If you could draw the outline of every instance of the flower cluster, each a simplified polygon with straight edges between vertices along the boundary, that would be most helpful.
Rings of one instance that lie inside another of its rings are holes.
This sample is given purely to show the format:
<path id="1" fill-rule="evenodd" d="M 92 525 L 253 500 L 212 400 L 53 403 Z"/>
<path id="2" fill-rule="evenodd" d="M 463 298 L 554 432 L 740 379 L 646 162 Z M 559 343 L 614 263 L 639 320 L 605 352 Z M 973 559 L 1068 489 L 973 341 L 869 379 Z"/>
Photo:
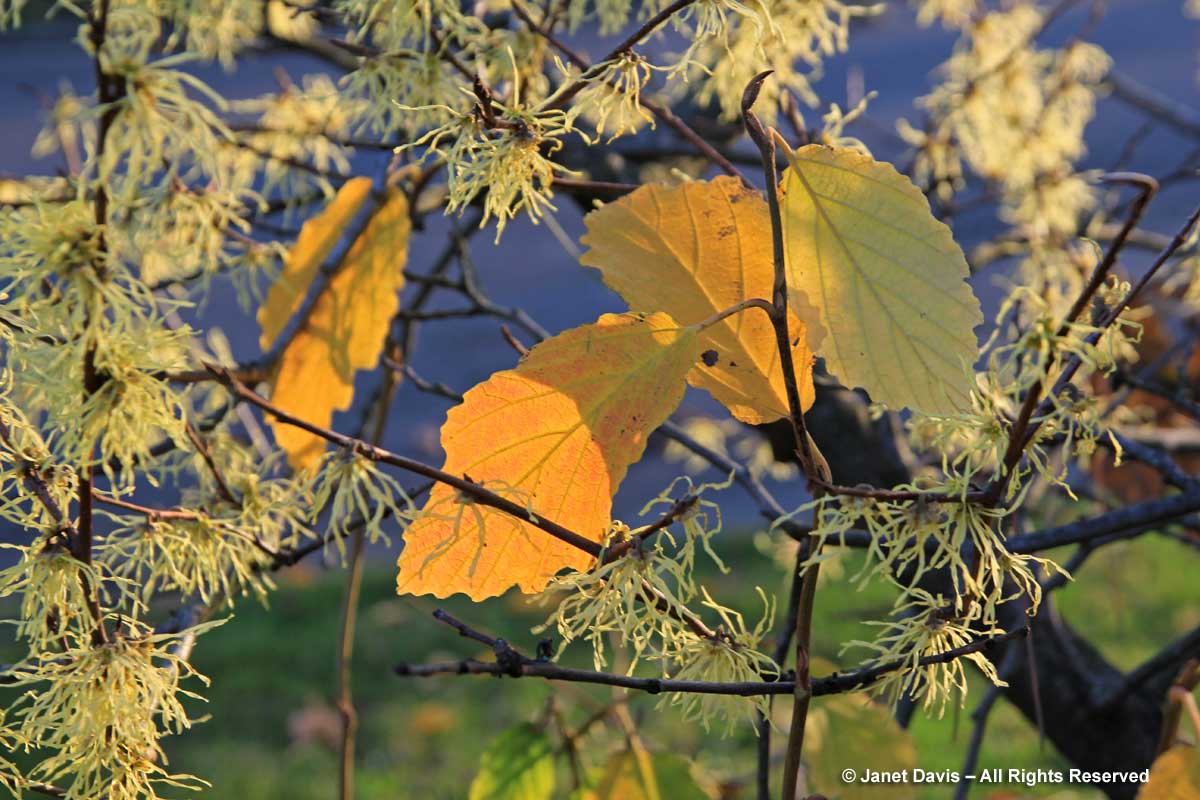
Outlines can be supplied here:
<path id="1" fill-rule="evenodd" d="M 774 120 L 781 96 L 789 91 L 812 107 L 818 102 L 811 85 L 821 77 L 824 59 L 847 50 L 851 20 L 879 13 L 881 5 L 862 5 L 833 0 L 760 0 L 746 3 L 729 0 L 716 0 L 694 4 L 695 18 L 681 17 L 679 25 L 688 26 L 693 41 L 680 64 L 689 71 L 688 80 L 697 84 L 696 97 L 703 105 L 716 104 L 722 119 L 732 121 L 740 118 L 742 93 L 752 77 L 766 69 L 773 70 L 772 79 L 764 84 L 756 107 L 766 123 Z"/>
<path id="2" fill-rule="evenodd" d="M 641 95 L 654 71 L 664 71 L 630 50 L 588 71 L 584 88 L 577 94 L 568 113 L 571 124 L 581 117 L 593 127 L 597 136 L 603 136 L 607 131 L 611 131 L 608 143 L 627 133 L 634 133 L 647 124 L 654 128 L 654 117 L 641 103 Z M 583 75 L 578 71 L 561 67 L 568 79 L 565 85 L 570 86 L 574 80 L 583 80 Z"/>
<path id="3" fill-rule="evenodd" d="M 484 111 L 479 107 L 469 113 L 460 113 L 448 106 L 442 106 L 451 119 L 411 143 L 398 148 L 398 152 L 424 147 L 424 157 L 438 156 L 446 162 L 448 174 L 446 213 L 461 212 L 483 193 L 484 214 L 481 226 L 494 217 L 497 223 L 497 242 L 508 222 L 524 211 L 535 221 L 554 207 L 550 199 L 554 177 L 568 171 L 551 161 L 550 156 L 562 146 L 564 138 L 572 129 L 566 113 L 558 110 L 540 111 L 520 106 L 497 105 Z"/>
<path id="4" fill-rule="evenodd" d="M 312 503 L 317 508 L 328 509 L 329 517 L 325 528 L 343 559 L 345 554 L 344 540 L 352 530 L 362 530 L 365 540 L 370 543 L 389 541 L 383 529 L 384 522 L 390 520 L 393 525 L 413 521 L 419 511 L 396 480 L 379 470 L 374 462 L 356 453 L 341 450 L 325 457 L 312 471 Z"/>
<path id="5" fill-rule="evenodd" d="M 980 652 L 969 653 L 958 659 L 922 665 L 922 658 L 940 655 L 950 650 L 970 644 L 982 635 L 994 635 L 1004 632 L 993 624 L 980 626 L 976 607 L 963 612 L 954 609 L 952 601 L 919 588 L 912 588 L 896 603 L 889 621 L 867 623 L 885 628 L 884 632 L 875 642 L 855 641 L 846 644 L 845 648 L 861 648 L 870 651 L 877 663 L 901 667 L 886 673 L 874 689 L 893 704 L 908 696 L 928 710 L 936 706 L 940 716 L 953 696 L 965 698 L 967 687 L 966 661 L 972 663 L 995 685 L 1005 685 L 989 660 Z"/>
<path id="6" fill-rule="evenodd" d="M 928 26 L 936 20 L 941 22 L 944 27 L 951 29 L 958 29 L 967 25 L 978 11 L 980 6 L 979 0 L 910 0 L 911 4 L 917 7 L 917 22 L 923 26 Z"/>
<path id="7" fill-rule="evenodd" d="M 725 489 L 730 483 L 696 485 L 681 477 L 643 510 L 643 514 L 660 504 L 677 505 L 670 495 L 679 487 L 687 487 L 683 497 L 692 503 L 672 522 L 680 527 L 683 536 L 677 540 L 667 526 L 650 540 L 621 522 L 614 522 L 605 543 L 605 551 L 591 569 L 555 578 L 545 596 L 556 605 L 552 616 L 536 633 L 553 627 L 562 639 L 562 648 L 579 638 L 591 644 L 596 669 L 602 669 L 609 661 L 605 643 L 611 640 L 624 647 L 629 657 L 627 672 L 631 675 L 645 659 L 658 660 L 662 675 L 682 679 L 726 681 L 758 680 L 779 674 L 779 667 L 756 647 L 772 626 L 774 605 L 760 589 L 765 612 L 754 628 L 748 627 L 740 613 L 719 604 L 693 577 L 697 552 L 704 551 L 722 571 L 725 567 L 711 547 L 710 540 L 721 528 L 718 505 L 702 497 L 705 491 Z M 707 728 L 713 718 L 723 720 L 731 730 L 735 722 L 766 708 L 766 697 L 672 695 L 663 702 L 681 706 L 687 716 L 700 719 Z M 720 623 L 711 630 L 685 604 L 698 596 Z M 621 554 L 608 557 L 616 547 Z"/>
<path id="8" fill-rule="evenodd" d="M 1010 11 L 988 13 L 967 27 L 955 53 L 940 69 L 943 83 L 919 102 L 932 116 L 931 140 L 952 143 L 974 172 L 986 179 L 1003 184 L 1013 194 L 1029 189 L 1038 179 L 1064 173 L 1083 153 L 1082 133 L 1093 112 L 1097 85 L 1110 66 L 1107 56 L 1095 46 L 1080 41 L 1061 51 L 1041 51 L 1029 44 L 1043 23 L 1043 15 L 1033 4 L 1017 3 Z M 945 175 L 934 172 L 932 162 L 916 168 L 948 190 L 954 188 Z"/>
<path id="9" fill-rule="evenodd" d="M 1061 314 L 1081 284 L 1088 266 L 1087 247 L 1074 239 L 1097 200 L 1092 175 L 1075 171 L 1074 163 L 1085 154 L 1084 129 L 1093 116 L 1100 84 L 1112 64 L 1103 49 L 1083 41 L 1073 41 L 1061 49 L 1040 49 L 1032 43 L 1047 21 L 1035 3 L 1019 2 L 1002 11 L 975 14 L 974 3 L 925 3 L 921 10 L 929 20 L 936 16 L 963 32 L 955 53 L 940 68 L 942 82 L 919 102 L 930 118 L 925 130 L 917 130 L 901 120 L 899 134 L 915 148 L 914 176 L 946 201 L 964 185 L 964 167 L 995 186 L 1001 199 L 1000 217 L 1013 225 L 1025 256 L 1020 267 L 1021 282 L 1043 294 Z"/>
<path id="10" fill-rule="evenodd" d="M 1141 333 L 1137 311 L 1125 311 L 1109 324 L 1110 310 L 1129 295 L 1130 285 L 1112 278 L 1096 293 L 1094 305 L 1082 318 L 1064 321 L 1041 294 L 1027 286 L 1014 289 L 999 310 L 992 336 L 984 347 L 984 366 L 976 375 L 969 408 L 956 414 L 935 416 L 914 412 L 909 422 L 911 444 L 935 457 L 911 484 L 894 487 L 890 494 L 855 493 L 825 495 L 807 503 L 786 518 L 811 513 L 815 550 L 809 564 L 835 556 L 829 547 L 846 544 L 851 531 L 865 533 L 865 563 L 851 581 L 884 580 L 899 588 L 897 604 L 881 638 L 870 646 L 880 663 L 912 659 L 907 668 L 886 678 L 883 688 L 893 700 L 906 695 L 943 708 L 950 695 L 965 688 L 961 664 L 933 664 L 918 668 L 917 660 L 1000 631 L 1000 606 L 1020 600 L 1029 614 L 1035 614 L 1041 602 L 1043 584 L 1062 569 L 1050 560 L 1011 551 L 1006 544 L 1008 521 L 1025 502 L 1033 485 L 1056 486 L 1071 496 L 1066 474 L 1074 459 L 1090 459 L 1100 438 L 1106 437 L 1119 462 L 1122 449 L 1111 428 L 1114 421 L 1090 389 L 1092 380 L 1137 357 L 1134 347 Z M 1010 459 L 1011 437 L 1018 435 L 1013 423 L 1028 397 L 1035 401 L 1018 459 Z M 945 594 L 934 597 L 921 583 L 935 572 L 944 578 Z M 996 482 L 1005 489 L 993 501 L 975 487 Z M 997 679 L 984 654 L 969 655 L 991 679 Z"/>
<path id="11" fill-rule="evenodd" d="M 195 627 L 185 634 L 160 634 L 127 620 L 109 641 L 76 645 L 14 666 L 8 676 L 17 686 L 31 687 L 9 711 L 14 730 L 26 748 L 47 748 L 52 754 L 35 767 L 29 778 L 50 783 L 62 782 L 69 797 L 102 797 L 118 800 L 157 797 L 156 787 L 197 788 L 204 783 L 190 776 L 170 774 L 164 767 L 168 763 L 159 740 L 165 732 L 182 732 L 193 724 L 180 698 L 201 699 L 197 695 L 180 687 L 180 680 L 193 677 L 207 683 L 178 652 L 180 645 L 219 622 Z"/>
<path id="12" fill-rule="evenodd" d="M 1064 324 L 1054 315 L 1050 303 L 1031 288 L 1016 288 L 1001 306 L 992 338 L 985 346 L 987 368 L 976 374 L 970 411 L 950 416 L 914 415 L 910 423 L 913 445 L 941 454 L 943 469 L 958 470 L 970 478 L 981 471 L 1000 471 L 1010 431 L 1010 423 L 1027 393 L 1054 387 L 1031 419 L 1038 431 L 1025 447 L 1025 456 L 1008 483 L 1010 496 L 1034 474 L 1053 484 L 1063 485 L 1068 462 L 1054 462 L 1051 452 L 1089 457 L 1099 437 L 1108 436 L 1119 459 L 1120 449 L 1086 384 L 1093 376 L 1111 373 L 1119 363 L 1137 360 L 1135 345 L 1141 334 L 1137 311 L 1127 311 L 1105 328 L 1090 319 L 1080 319 Z M 1112 279 L 1098 294 L 1095 307 L 1102 312 L 1127 295 L 1130 285 Z M 1059 385 L 1068 368 L 1073 370 L 1070 381 Z"/>
<path id="13" fill-rule="evenodd" d="M 252 116 L 256 121 L 237 141 L 226 145 L 222 159 L 226 180 L 230 185 L 249 186 L 261 178 L 260 195 L 268 196 L 280 190 L 289 195 L 295 195 L 314 188 L 326 194 L 333 194 L 328 175 L 349 173 L 349 158 L 353 151 L 341 143 L 347 138 L 360 114 L 359 103 L 343 95 L 328 75 L 305 76 L 300 86 L 288 83 L 281 92 L 231 104 L 232 111 Z M 297 170 L 291 167 L 298 162 L 308 165 L 313 169 Z"/>

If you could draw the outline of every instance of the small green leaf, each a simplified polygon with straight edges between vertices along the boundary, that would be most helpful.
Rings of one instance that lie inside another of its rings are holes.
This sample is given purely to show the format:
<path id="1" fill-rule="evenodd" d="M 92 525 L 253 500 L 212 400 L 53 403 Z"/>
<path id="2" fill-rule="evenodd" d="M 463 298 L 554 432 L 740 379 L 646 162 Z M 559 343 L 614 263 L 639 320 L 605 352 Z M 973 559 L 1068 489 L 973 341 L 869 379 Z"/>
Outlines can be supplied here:
<path id="1" fill-rule="evenodd" d="M 507 729 L 489 745 L 481 758 L 480 769 L 470 787 L 469 800 L 551 800 L 555 789 L 555 776 L 553 748 L 547 736 L 533 725 L 525 723 Z"/>

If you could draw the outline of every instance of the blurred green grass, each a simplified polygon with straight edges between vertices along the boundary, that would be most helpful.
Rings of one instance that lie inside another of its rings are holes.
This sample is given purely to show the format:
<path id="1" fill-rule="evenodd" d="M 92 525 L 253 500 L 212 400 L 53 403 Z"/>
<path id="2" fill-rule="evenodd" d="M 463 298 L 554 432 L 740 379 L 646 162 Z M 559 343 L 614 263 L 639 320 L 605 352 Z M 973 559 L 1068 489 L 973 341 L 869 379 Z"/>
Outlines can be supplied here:
<path id="1" fill-rule="evenodd" d="M 327 800 L 335 795 L 337 714 L 330 702 L 344 572 L 302 569 L 283 576 L 267 610 L 243 599 L 228 623 L 198 640 L 192 663 L 213 680 L 207 706 L 195 705 L 194 713 L 212 717 L 186 734 L 165 740 L 172 770 L 197 774 L 213 784 L 204 797 Z M 466 676 L 403 679 L 392 674 L 395 663 L 490 655 L 429 615 L 437 606 L 532 653 L 538 637 L 530 631 L 547 613 L 515 594 L 477 605 L 460 596 L 443 601 L 395 596 L 391 559 L 381 553 L 365 572 L 353 678 L 360 719 L 358 798 L 464 798 L 483 748 L 505 727 L 541 716 L 554 688 L 542 681 Z M 1128 669 L 1154 653 L 1159 646 L 1200 622 L 1193 578 L 1178 567 L 1182 544 L 1150 535 L 1100 551 L 1085 567 L 1078 582 L 1055 595 L 1064 617 L 1088 634 L 1111 660 Z M 638 695 L 628 705 L 651 749 L 694 755 L 740 797 L 751 797 L 754 739 L 748 730 L 724 738 L 657 706 L 658 698 Z M 859 654 L 838 655 L 842 641 L 871 638 L 873 630 L 862 621 L 881 618 L 892 603 L 888 589 L 876 585 L 859 592 L 845 580 L 855 567 L 850 561 L 827 571 L 817 599 L 814 654 L 848 669 Z M 703 571 L 702 581 L 716 597 L 755 621 L 762 608 L 754 586 L 783 594 L 784 570 L 752 545 L 749 536 L 726 535 L 718 550 L 734 572 Z M 994 709 L 979 767 L 1064 769 L 1067 765 L 1016 710 L 1002 701 Z M 921 769 L 958 770 L 971 728 L 968 714 L 984 685 L 976 679 L 966 708 L 939 719 L 917 715 L 911 727 Z M 565 718 L 575 726 L 613 694 L 597 688 L 561 685 Z M 1062 787 L 978 787 L 972 798 L 1060 797 L 1093 798 L 1099 793 L 1062 794 Z M 584 740 L 584 753 L 598 762 L 618 741 L 603 734 Z M 565 656 L 568 663 L 590 667 L 590 654 L 578 645 Z M 921 799 L 950 797 L 949 786 L 926 786 L 917 792 Z"/>

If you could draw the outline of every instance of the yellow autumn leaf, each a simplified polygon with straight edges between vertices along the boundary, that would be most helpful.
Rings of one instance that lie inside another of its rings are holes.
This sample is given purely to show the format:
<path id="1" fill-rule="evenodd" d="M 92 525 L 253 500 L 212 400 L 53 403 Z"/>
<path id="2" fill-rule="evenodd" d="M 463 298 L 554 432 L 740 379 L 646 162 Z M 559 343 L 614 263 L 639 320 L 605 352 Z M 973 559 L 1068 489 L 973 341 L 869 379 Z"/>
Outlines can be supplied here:
<path id="1" fill-rule="evenodd" d="M 581 241 L 590 248 L 580 259 L 583 264 L 599 269 L 606 284 L 621 296 L 633 311 L 663 310 L 682 324 L 694 324 L 749 298 L 771 299 L 774 275 L 771 224 L 766 204 L 760 195 L 730 176 L 674 186 L 648 185 L 587 215 L 588 232 Z M 704 330 L 701 335 L 702 350 L 710 354 L 707 363 L 698 364 L 687 377 L 691 385 L 707 390 L 737 418 L 753 425 L 787 416 L 788 406 L 775 336 L 768 316 L 758 309 L 748 309 Z M 810 340 L 802 320 L 793 313 L 789 327 L 794 335 L 793 360 L 798 372 L 802 406 L 806 411 L 813 401 Z"/>
<path id="2" fill-rule="evenodd" d="M 610 524 L 611 500 L 629 465 L 641 458 L 649 434 L 667 418 L 682 399 L 687 372 L 700 357 L 699 336 L 695 328 L 683 328 L 666 313 L 605 315 L 595 323 L 577 327 L 535 346 L 515 369 L 499 372 L 467 392 L 462 404 L 450 410 L 440 436 L 446 455 L 444 471 L 464 476 L 596 542 L 601 542 Z M 539 592 L 561 568 L 586 568 L 592 557 L 523 521 L 489 507 L 464 503 L 453 488 L 440 484 L 432 490 L 421 517 L 405 532 L 405 547 L 399 559 L 398 592 L 440 596 L 462 592 L 477 600 L 501 594 L 514 584 L 527 593 Z"/>
<path id="3" fill-rule="evenodd" d="M 264 351 L 272 346 L 300 306 L 318 272 L 349 224 L 370 194 L 373 182 L 367 177 L 356 177 L 345 182 L 329 205 L 318 214 L 305 222 L 293 247 L 289 250 L 283 269 L 271 287 L 257 317 L 261 332 L 260 345 Z"/>
<path id="4" fill-rule="evenodd" d="M 278 407 L 311 423 L 328 428 L 334 411 L 348 408 L 353 397 L 354 371 L 374 367 L 385 342 L 389 324 L 398 307 L 410 229 L 407 199 L 402 191 L 394 190 L 376 211 L 346 253 L 336 273 L 314 303 L 310 313 L 284 349 L 271 380 L 271 398 Z M 270 419 L 278 443 L 286 452 L 294 470 L 301 470 L 313 464 L 325 450 L 326 440 L 299 428 Z"/>
<path id="5" fill-rule="evenodd" d="M 783 217 L 789 289 L 804 294 L 819 311 L 819 319 L 809 319 L 810 329 L 823 325 L 827 337 L 817 353 L 825 358 L 828 369 L 849 387 L 862 386 L 874 400 L 895 407 L 908 406 L 929 413 L 948 413 L 965 407 L 969 397 L 969 368 L 978 353 L 973 329 L 983 321 L 980 306 L 966 281 L 968 266 L 948 227 L 934 217 L 922 192 L 891 166 L 849 149 L 810 145 L 795 151 L 785 150 L 790 164 L 783 177 Z"/>
<path id="6" fill-rule="evenodd" d="M 1200 796 L 1200 749 L 1184 744 L 1179 744 L 1169 749 L 1155 760 L 1150 771 L 1149 779 L 1141 788 L 1138 795 L 1138 800 L 1194 800 Z"/>
<path id="7" fill-rule="evenodd" d="M 807 790 L 823 794 L 832 800 L 913 800 L 917 794 L 912 784 L 878 784 L 847 782 L 842 775 L 845 769 L 861 769 L 864 765 L 881 772 L 898 772 L 918 767 L 918 754 L 911 733 L 899 727 L 888 707 L 877 704 L 865 693 L 856 692 L 819 698 L 809 712 L 806 731 L 805 752 Z"/>

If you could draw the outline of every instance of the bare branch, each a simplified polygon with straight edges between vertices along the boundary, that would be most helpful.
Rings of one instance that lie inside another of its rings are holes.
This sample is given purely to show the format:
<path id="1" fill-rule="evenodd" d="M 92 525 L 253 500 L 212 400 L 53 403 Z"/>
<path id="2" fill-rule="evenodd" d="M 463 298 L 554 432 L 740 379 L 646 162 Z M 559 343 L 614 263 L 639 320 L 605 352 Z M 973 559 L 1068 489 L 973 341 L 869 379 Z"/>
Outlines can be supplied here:
<path id="1" fill-rule="evenodd" d="M 1137 227 L 1150 201 L 1158 189 L 1157 182 L 1150 177 L 1133 173 L 1117 173 L 1107 177 L 1113 182 L 1134 184 L 1142 188 L 1122 227 L 1065 316 L 1058 330 L 1058 337 L 1066 335 L 1070 325 L 1086 307 L 1107 278 L 1130 233 Z M 1009 433 L 1009 440 L 1000 471 L 989 488 L 989 498 L 993 503 L 1002 495 L 1013 475 L 1029 438 L 1037 428 L 1037 423 L 1031 424 L 1034 414 L 1042 400 L 1043 381 L 1039 380 L 1029 388 Z"/>
<path id="2" fill-rule="evenodd" d="M 1200 626 L 1192 630 L 1169 645 L 1129 673 L 1123 682 L 1112 691 L 1100 704 L 1101 709 L 1110 708 L 1120 703 L 1123 699 L 1153 678 L 1169 670 L 1177 669 L 1179 665 L 1194 657 L 1200 656 Z"/>
<path id="3" fill-rule="evenodd" d="M 1113 97 L 1141 110 L 1153 118 L 1189 136 L 1200 137 L 1200 114 L 1176 101 L 1171 99 L 1119 72 L 1113 70 L 1108 73 L 1107 82 Z"/>
<path id="4" fill-rule="evenodd" d="M 1006 543 L 1008 550 L 1018 553 L 1035 553 L 1070 544 L 1084 543 L 1112 535 L 1135 535 L 1139 532 L 1176 521 L 1188 514 L 1200 511 L 1200 490 L 1194 489 L 1171 497 L 1135 504 L 1093 517 L 1032 533 L 1012 537 Z"/>
<path id="5" fill-rule="evenodd" d="M 502 639 L 487 636 L 441 612 L 437 618 L 456 627 L 462 635 L 491 647 L 497 654 L 497 661 L 487 662 L 470 659 L 419 664 L 400 663 L 394 669 L 396 674 L 405 677 L 428 677 L 440 675 L 490 675 L 498 677 L 536 677 L 552 681 L 573 682 L 618 687 L 654 694 L 673 692 L 738 696 L 792 695 L 796 688 L 795 680 L 722 682 L 645 678 L 588 670 L 562 667 L 543 659 L 529 659 Z M 847 673 L 811 680 L 812 696 L 838 694 L 867 688 L 881 678 L 907 666 L 905 659 L 866 667 Z M 950 662 L 967 655 L 986 650 L 1008 640 L 1027 636 L 1028 628 L 1022 628 L 1012 632 L 978 640 L 967 645 L 938 654 L 922 657 L 917 664 L 924 666 Z"/>
<path id="6" fill-rule="evenodd" d="M 514 13 L 530 28 L 582 70 L 580 78 L 557 93 L 549 104 L 549 108 L 562 108 L 584 88 L 589 81 L 599 77 L 608 63 L 627 53 L 632 53 L 634 47 L 663 24 L 674 14 L 692 4 L 696 0 L 676 0 L 672 4 L 663 9 L 628 37 L 603 59 L 595 65 L 590 65 L 584 57 L 563 43 L 542 25 L 535 22 L 518 2 L 513 4 Z M 675 114 L 669 107 L 645 98 L 639 98 L 640 105 L 673 130 L 697 151 L 724 172 L 749 184 L 733 163 Z"/>

